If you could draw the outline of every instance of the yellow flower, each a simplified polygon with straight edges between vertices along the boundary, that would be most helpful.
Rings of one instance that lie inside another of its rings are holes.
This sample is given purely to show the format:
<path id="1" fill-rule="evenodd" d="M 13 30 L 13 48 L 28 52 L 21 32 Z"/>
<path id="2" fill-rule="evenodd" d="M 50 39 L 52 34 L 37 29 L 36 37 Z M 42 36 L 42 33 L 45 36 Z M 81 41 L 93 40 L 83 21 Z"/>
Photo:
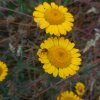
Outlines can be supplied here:
<path id="1" fill-rule="evenodd" d="M 57 100 L 84 100 L 82 99 L 75 94 L 71 91 L 64 91 L 66 92 L 62 92 L 57 98 Z"/>
<path id="2" fill-rule="evenodd" d="M 8 74 L 8 70 L 7 66 L 4 62 L 0 61 L 0 81 L 3 81 L 7 75 Z"/>
<path id="3" fill-rule="evenodd" d="M 85 92 L 85 85 L 83 83 L 79 82 L 78 82 L 75 87 L 76 91 L 76 92 L 79 96 L 83 96 Z"/>
<path id="4" fill-rule="evenodd" d="M 43 67 L 45 71 L 46 72 L 50 74 L 54 74 L 53 75 L 55 78 L 58 74 L 61 78 L 66 78 L 67 76 L 76 74 L 79 69 L 79 65 L 81 64 L 81 58 L 78 58 L 82 55 L 79 53 L 79 49 L 74 48 L 75 44 L 70 42 L 68 39 L 64 39 L 63 37 L 55 38 L 57 37 L 53 38 L 52 37 L 50 38 L 49 38 L 42 43 L 41 42 L 40 49 L 38 51 L 37 55 L 39 56 L 39 60 L 44 64 Z"/>
<path id="5" fill-rule="evenodd" d="M 44 2 L 43 5 L 41 4 L 34 9 L 37 10 L 33 12 L 34 20 L 35 22 L 39 23 L 41 29 L 46 29 L 46 33 L 55 34 L 56 36 L 60 36 L 60 34 L 66 35 L 66 33 L 72 30 L 73 23 L 72 23 L 74 20 L 73 15 L 67 11 L 69 10 L 63 6 L 59 5 L 61 6 L 56 5 L 53 1 L 51 4 L 49 4 L 46 2 Z"/>
<path id="6" fill-rule="evenodd" d="M 100 96 L 99 95 L 98 100 L 100 100 Z"/>

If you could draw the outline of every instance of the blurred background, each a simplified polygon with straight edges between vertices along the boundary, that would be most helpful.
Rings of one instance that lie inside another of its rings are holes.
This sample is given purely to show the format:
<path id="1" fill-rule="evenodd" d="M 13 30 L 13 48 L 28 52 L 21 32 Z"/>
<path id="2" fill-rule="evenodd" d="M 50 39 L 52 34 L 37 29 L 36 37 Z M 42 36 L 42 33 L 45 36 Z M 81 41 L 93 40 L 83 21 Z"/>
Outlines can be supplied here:
<path id="1" fill-rule="evenodd" d="M 74 87 L 76 83 L 76 82 L 80 81 L 84 83 L 86 87 L 86 92 L 83 96 L 84 100 L 98 100 L 98 96 L 100 95 L 100 0 L 0 0 L 0 60 L 5 62 L 7 65 L 9 69 L 9 71 L 8 75 L 4 81 L 0 83 L 0 100 L 56 100 L 56 96 L 61 92 L 65 90 L 70 90 L 74 91 Z M 75 20 L 74 26 L 72 31 L 66 36 L 64 37 L 68 38 L 76 43 L 76 47 L 80 49 L 81 51 L 83 61 L 79 73 L 74 76 L 70 77 L 66 79 L 60 79 L 59 77 L 55 78 L 48 74 L 44 72 L 42 68 L 42 64 L 38 61 L 38 58 L 36 54 L 38 49 L 41 42 L 48 37 L 50 37 L 50 35 L 46 35 L 44 30 L 41 30 L 33 20 L 32 12 L 34 11 L 34 7 L 45 2 L 45 1 L 50 3 L 51 2 L 56 2 L 57 4 L 66 6 L 69 10 L 74 16 Z"/>

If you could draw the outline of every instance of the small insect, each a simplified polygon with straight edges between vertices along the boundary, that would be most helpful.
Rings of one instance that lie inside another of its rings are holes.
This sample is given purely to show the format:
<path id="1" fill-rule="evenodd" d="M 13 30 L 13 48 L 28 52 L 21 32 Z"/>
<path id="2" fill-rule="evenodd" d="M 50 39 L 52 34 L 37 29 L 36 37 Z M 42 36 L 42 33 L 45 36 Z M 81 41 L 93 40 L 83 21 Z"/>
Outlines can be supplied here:
<path id="1" fill-rule="evenodd" d="M 42 48 L 42 53 L 47 53 L 48 51 L 45 47 L 43 50 Z"/>

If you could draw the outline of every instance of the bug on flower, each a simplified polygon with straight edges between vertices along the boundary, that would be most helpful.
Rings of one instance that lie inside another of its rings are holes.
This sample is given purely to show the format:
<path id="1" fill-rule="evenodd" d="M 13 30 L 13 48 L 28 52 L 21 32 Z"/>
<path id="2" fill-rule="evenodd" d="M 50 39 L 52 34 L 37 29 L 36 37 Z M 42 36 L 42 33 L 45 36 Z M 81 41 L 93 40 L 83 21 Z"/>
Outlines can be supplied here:
<path id="1" fill-rule="evenodd" d="M 40 52 L 45 53 L 47 53 L 49 51 L 45 48 Z"/>

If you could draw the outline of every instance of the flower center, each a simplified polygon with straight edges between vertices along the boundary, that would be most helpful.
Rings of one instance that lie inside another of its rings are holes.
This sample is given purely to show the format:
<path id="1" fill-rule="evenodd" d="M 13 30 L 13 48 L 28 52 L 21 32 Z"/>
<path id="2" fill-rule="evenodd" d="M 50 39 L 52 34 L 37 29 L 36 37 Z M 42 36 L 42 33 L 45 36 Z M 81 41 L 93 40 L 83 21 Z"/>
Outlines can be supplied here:
<path id="1" fill-rule="evenodd" d="M 81 86 L 79 86 L 78 89 L 81 93 L 82 91 L 83 90 Z"/>
<path id="2" fill-rule="evenodd" d="M 64 14 L 57 9 L 54 9 L 52 8 L 45 11 L 45 18 L 49 23 L 53 25 L 57 25 L 63 23 L 65 19 Z"/>
<path id="3" fill-rule="evenodd" d="M 71 57 L 68 51 L 67 52 L 64 48 L 56 47 L 51 47 L 48 51 L 48 58 L 51 64 L 59 68 L 65 67 L 69 65 L 71 60 Z"/>

